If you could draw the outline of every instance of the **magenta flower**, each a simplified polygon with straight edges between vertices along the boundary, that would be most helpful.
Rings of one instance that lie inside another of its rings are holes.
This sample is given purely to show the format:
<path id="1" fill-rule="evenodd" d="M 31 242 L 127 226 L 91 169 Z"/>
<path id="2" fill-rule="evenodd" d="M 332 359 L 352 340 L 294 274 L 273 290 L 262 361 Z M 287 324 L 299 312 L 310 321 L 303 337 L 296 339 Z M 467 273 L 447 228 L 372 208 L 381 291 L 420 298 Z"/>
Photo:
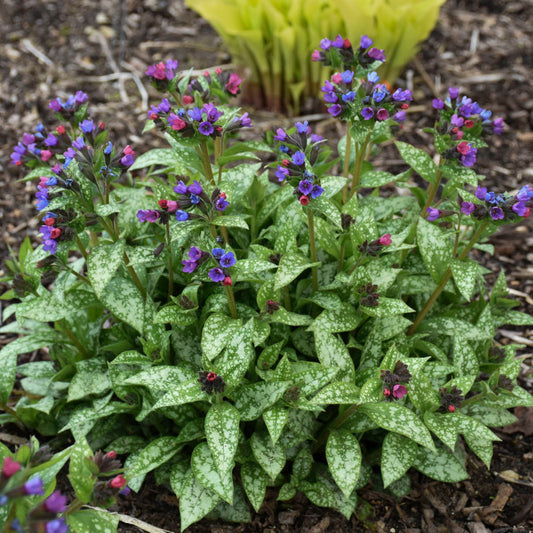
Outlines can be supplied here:
<path id="1" fill-rule="evenodd" d="M 63 513 L 66 509 L 66 504 L 67 500 L 66 496 L 62 495 L 60 491 L 56 490 L 44 501 L 44 506 L 49 512 L 54 513 Z"/>
<path id="2" fill-rule="evenodd" d="M 386 234 L 384 235 L 378 239 L 379 244 L 380 244 L 383 246 L 388 246 L 392 244 L 391 234 Z"/>
<path id="3" fill-rule="evenodd" d="M 470 215 L 473 213 L 476 207 L 477 206 L 473 203 L 464 201 L 466 202 L 462 202 L 461 209 L 462 214 Z"/>
<path id="4" fill-rule="evenodd" d="M 225 86 L 226 89 L 230 94 L 235 95 L 238 93 L 242 80 L 237 74 L 232 72 L 230 75 L 229 79 Z"/>
<path id="5" fill-rule="evenodd" d="M 438 209 L 430 207 L 428 207 L 427 210 L 428 215 L 427 218 L 428 221 L 434 221 L 438 219 L 440 215 L 440 211 Z"/>

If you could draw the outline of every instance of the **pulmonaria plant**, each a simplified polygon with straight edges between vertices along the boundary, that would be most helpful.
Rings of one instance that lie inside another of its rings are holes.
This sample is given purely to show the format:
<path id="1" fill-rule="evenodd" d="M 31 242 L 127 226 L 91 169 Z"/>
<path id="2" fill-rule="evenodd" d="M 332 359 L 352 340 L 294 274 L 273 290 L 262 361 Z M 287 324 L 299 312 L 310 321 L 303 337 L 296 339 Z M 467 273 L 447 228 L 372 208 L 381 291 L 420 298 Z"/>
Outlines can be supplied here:
<path id="1" fill-rule="evenodd" d="M 34 133 L 24 135 L 11 157 L 14 164 L 32 169 L 26 179 L 35 180 L 42 243 L 34 251 L 28 238 L 8 265 L 13 288 L 3 297 L 18 300 L 3 313 L 8 323 L 0 330 L 22 335 L 0 351 L 2 421 L 22 423 L 45 435 L 70 432 L 76 444 L 58 453 L 71 456 L 71 476 L 78 502 L 65 510 L 44 472 L 13 456 L 3 465 L 17 491 L 41 471 L 44 490 L 59 520 L 50 533 L 57 533 L 79 513 L 97 512 L 76 507 L 91 501 L 106 507 L 126 485 L 137 493 L 152 470 L 158 483 L 169 483 L 179 500 L 181 529 L 207 515 L 240 521 L 250 520 L 250 508 L 260 509 L 268 487 L 278 490 L 278 500 L 291 500 L 299 490 L 318 505 L 333 507 L 349 517 L 362 503 L 357 491 L 370 482 L 398 496 L 408 493 L 411 467 L 437 480 L 456 482 L 468 477 L 464 452 L 468 446 L 489 468 L 495 434 L 489 429 L 515 421 L 508 408 L 533 405 L 532 396 L 516 383 L 521 361 L 515 358 L 516 345 L 497 347 L 494 340 L 498 326 L 532 324 L 532 318 L 513 309 L 503 274 L 489 288 L 483 267 L 467 255 L 474 246 L 487 253 L 486 239 L 502 225 L 520 222 L 530 214 L 533 187 L 498 194 L 481 185 L 474 158 L 491 135 L 502 133 L 502 122 L 451 87 L 447 98 L 432 103 L 438 118 L 430 132 L 436 141 L 425 150 L 394 141 L 407 169 L 397 175 L 373 168 L 371 157 L 393 138 L 412 98 L 410 92 L 381 84 L 374 69 L 386 56 L 364 35 L 357 50 L 341 37 L 323 41 L 314 57 L 340 70 L 324 86 L 324 99 L 347 130 L 336 161 L 327 140 L 313 133 L 307 121 L 267 132 L 265 140 L 239 141 L 240 128 L 252 126 L 249 115 L 227 105 L 227 95 L 238 93 L 240 77 L 216 71 L 194 79 L 177 71 L 175 60 L 150 66 L 146 74 L 165 94 L 149 113 L 147 127 L 162 131 L 169 145 L 140 154 L 130 146 L 114 148 L 104 124 L 93 119 L 82 95 L 51 103 L 62 124 L 53 130 L 39 124 Z M 41 360 L 17 364 L 17 356 L 47 347 Z M 382 195 L 379 188 L 390 183 L 406 191 L 400 196 Z M 115 454 L 127 455 L 122 471 Z"/>

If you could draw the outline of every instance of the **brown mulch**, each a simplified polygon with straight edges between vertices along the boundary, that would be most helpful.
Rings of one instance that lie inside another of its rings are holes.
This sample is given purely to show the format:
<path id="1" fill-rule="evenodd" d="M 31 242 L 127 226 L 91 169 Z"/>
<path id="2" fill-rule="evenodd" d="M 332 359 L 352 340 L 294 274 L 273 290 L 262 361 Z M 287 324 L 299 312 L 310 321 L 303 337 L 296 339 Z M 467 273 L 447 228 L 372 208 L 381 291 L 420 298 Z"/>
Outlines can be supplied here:
<path id="1" fill-rule="evenodd" d="M 146 118 L 146 105 L 158 98 L 142 77 L 147 64 L 170 57 L 179 59 L 181 67 L 203 69 L 231 61 L 220 40 L 206 22 L 184 7 L 182 0 L 80 0 L 73 2 L 54 0 L 3 0 L 0 12 L 0 184 L 4 192 L 0 199 L 1 259 L 8 257 L 8 245 L 16 249 L 27 234 L 37 243 L 38 222 L 34 216 L 34 184 L 16 182 L 24 173 L 9 164 L 9 154 L 24 131 L 30 131 L 39 120 L 53 125 L 53 117 L 47 106 L 50 99 L 82 89 L 89 94 L 93 114 L 107 123 L 117 144 L 132 144 L 139 153 L 162 144 L 159 136 L 152 134 L 140 135 Z M 501 137 L 493 138 L 489 149 L 480 150 L 476 169 L 487 177 L 485 184 L 500 192 L 516 189 L 533 181 L 533 84 L 533 5 L 530 0 L 448 0 L 442 11 L 439 23 L 417 58 L 407 68 L 398 86 L 412 85 L 416 104 L 402 133 L 402 140 L 423 147 L 428 138 L 422 129 L 433 124 L 428 111 L 432 97 L 444 95 L 447 87 L 454 85 L 505 120 L 507 128 Z M 365 521 L 357 515 L 348 521 L 338 513 L 313 506 L 300 495 L 290 502 L 277 502 L 273 491 L 251 524 L 240 525 L 203 521 L 190 528 L 191 533 L 256 532 L 303 532 L 310 533 L 363 531 L 415 533 L 419 532 L 520 533 L 533 532 L 533 417 L 531 409 L 515 409 L 520 422 L 497 433 L 503 441 L 496 443 L 491 473 L 474 457 L 469 456 L 470 481 L 451 485 L 435 482 L 415 472 L 412 476 L 413 493 L 399 501 L 375 491 L 369 485 L 360 496 L 372 504 L 375 513 Z M 492 239 L 496 252 L 493 258 L 480 253 L 477 259 L 494 273 L 486 278 L 491 284 L 502 267 L 508 277 L 511 294 L 520 304 L 519 309 L 533 315 L 533 217 L 527 222 L 503 229 Z M 178 502 L 170 491 L 151 482 L 144 485 L 139 495 L 129 495 L 116 510 L 170 531 L 179 532 Z M 499 332 L 498 343 L 518 342 L 525 344 L 520 384 L 533 392 L 533 329 L 508 327 Z M 291 123 L 273 113 L 248 110 L 260 130 Z M 375 162 L 379 169 L 394 171 L 403 166 L 393 147 L 385 147 Z M 311 119 L 319 130 L 337 135 L 335 122 L 321 116 Z M 138 532 L 139 528 L 122 524 L 120 532 Z M 0 439 L 7 440 L 9 428 L 3 428 Z M 10 339 L 0 335 L 0 346 Z"/>

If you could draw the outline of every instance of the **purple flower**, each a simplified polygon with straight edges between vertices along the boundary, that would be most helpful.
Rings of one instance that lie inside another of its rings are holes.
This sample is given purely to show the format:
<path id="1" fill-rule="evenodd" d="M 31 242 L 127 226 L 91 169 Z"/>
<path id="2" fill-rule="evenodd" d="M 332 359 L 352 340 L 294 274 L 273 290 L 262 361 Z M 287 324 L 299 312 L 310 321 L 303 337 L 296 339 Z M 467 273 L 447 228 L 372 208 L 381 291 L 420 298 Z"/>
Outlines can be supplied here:
<path id="1" fill-rule="evenodd" d="M 215 107 L 213 103 L 204 104 L 204 105 L 202 109 L 206 114 L 207 116 L 207 120 L 211 122 L 216 122 L 220 117 L 222 113 Z"/>
<path id="2" fill-rule="evenodd" d="M 279 183 L 285 180 L 288 175 L 289 177 L 289 170 L 281 165 L 278 165 L 277 168 L 275 175 L 278 179 Z"/>
<path id="3" fill-rule="evenodd" d="M 60 491 L 56 490 L 44 501 L 44 506 L 49 512 L 54 513 L 63 513 L 66 509 L 66 504 L 67 500 L 66 496 L 62 495 Z"/>
<path id="4" fill-rule="evenodd" d="M 330 40 L 327 38 L 323 38 L 320 43 L 320 47 L 321 49 L 326 51 L 330 48 L 332 44 Z"/>
<path id="5" fill-rule="evenodd" d="M 312 192 L 313 186 L 312 182 L 308 180 L 303 180 L 299 182 L 299 186 L 298 188 L 301 193 L 307 196 Z"/>
<path id="6" fill-rule="evenodd" d="M 322 195 L 324 191 L 325 190 L 321 187 L 317 185 L 314 185 L 312 190 L 311 192 L 311 196 L 314 200 L 315 199 Z"/>
<path id="7" fill-rule="evenodd" d="M 451 118 L 451 125 L 456 127 L 461 128 L 464 124 L 464 119 L 456 114 L 453 114 Z"/>
<path id="8" fill-rule="evenodd" d="M 493 128 L 493 133 L 497 135 L 500 135 L 503 131 L 504 127 L 503 118 L 497 118 L 492 122 Z"/>
<path id="9" fill-rule="evenodd" d="M 378 83 L 378 82 L 380 79 L 380 78 L 374 70 L 367 75 L 367 81 L 373 84 Z"/>
<path id="10" fill-rule="evenodd" d="M 78 150 L 80 150 L 84 148 L 85 146 L 85 142 L 83 138 L 84 137 L 79 136 L 74 142 L 73 140 L 72 146 Z"/>
<path id="11" fill-rule="evenodd" d="M 138 210 L 137 214 L 137 218 L 138 218 L 140 222 L 152 222 L 152 223 L 157 221 L 159 217 L 159 212 L 155 210 Z"/>
<path id="12" fill-rule="evenodd" d="M 244 127 L 252 127 L 252 122 L 248 115 L 248 112 L 245 112 L 240 119 L 241 126 Z"/>
<path id="13" fill-rule="evenodd" d="M 188 255 L 190 259 L 194 261 L 198 261 L 202 256 L 203 253 L 202 250 L 196 247 L 192 246 L 188 252 Z"/>
<path id="14" fill-rule="evenodd" d="M 479 114 L 483 121 L 488 121 L 492 115 L 492 111 L 483 109 L 482 108 L 479 112 Z"/>
<path id="15" fill-rule="evenodd" d="M 94 129 L 94 125 L 93 120 L 89 120 L 87 119 L 80 123 L 79 122 L 79 126 L 82 131 L 87 134 L 92 132 Z"/>
<path id="16" fill-rule="evenodd" d="M 81 91 L 77 91 L 75 95 L 74 96 L 74 102 L 79 105 L 80 105 L 86 101 L 87 101 L 88 97 L 89 96 L 85 93 Z"/>
<path id="17" fill-rule="evenodd" d="M 211 253 L 215 259 L 220 260 L 226 252 L 225 251 L 223 248 L 214 248 Z"/>
<path id="18" fill-rule="evenodd" d="M 169 103 L 168 99 L 165 98 L 158 104 L 157 109 L 158 111 L 163 113 L 167 113 L 170 111 L 171 107 L 170 103 Z"/>
<path id="19" fill-rule="evenodd" d="M 335 117 L 342 113 L 342 107 L 338 104 L 333 104 L 328 110 L 328 111 L 331 115 Z"/>
<path id="20" fill-rule="evenodd" d="M 516 199 L 520 201 L 526 201 L 532 198 L 533 198 L 533 189 L 532 187 L 528 185 L 524 185 L 521 189 L 516 195 Z"/>
<path id="21" fill-rule="evenodd" d="M 57 98 L 49 102 L 49 108 L 54 111 L 57 112 L 61 111 L 62 110 L 62 106 L 61 102 L 59 98 Z"/>
<path id="22" fill-rule="evenodd" d="M 469 144 L 469 150 L 467 154 L 461 155 L 461 160 L 464 166 L 467 167 L 472 167 L 474 164 L 476 160 L 477 148 L 476 148 L 471 144 Z"/>
<path id="23" fill-rule="evenodd" d="M 184 265 L 183 270 L 183 272 L 188 273 L 192 273 L 196 269 L 198 265 L 196 261 L 190 260 L 182 260 L 182 264 Z"/>
<path id="24" fill-rule="evenodd" d="M 123 156 L 120 161 L 123 166 L 127 167 L 131 166 L 134 162 L 134 156 L 131 154 L 127 154 Z"/>
<path id="25" fill-rule="evenodd" d="M 395 101 L 412 101 L 412 94 L 410 90 L 406 89 L 407 90 L 397 89 L 392 95 L 392 99 Z"/>
<path id="26" fill-rule="evenodd" d="M 406 115 L 405 111 L 401 110 L 400 109 L 393 117 L 393 119 L 398 122 L 401 122 L 405 120 L 406 119 Z"/>
<path id="27" fill-rule="evenodd" d="M 476 207 L 475 203 L 464 201 L 466 202 L 462 202 L 461 209 L 462 214 L 470 215 L 472 214 Z"/>
<path id="28" fill-rule="evenodd" d="M 43 250 L 46 251 L 50 252 L 52 255 L 55 254 L 57 247 L 57 242 L 53 239 L 50 238 L 43 241 Z"/>
<path id="29" fill-rule="evenodd" d="M 439 110 L 440 110 L 444 108 L 444 103 L 440 98 L 436 98 L 432 100 L 432 105 L 434 109 Z"/>
<path id="30" fill-rule="evenodd" d="M 179 180 L 173 190 L 178 194 L 184 195 L 187 193 L 188 189 L 184 182 L 181 180 Z"/>
<path id="31" fill-rule="evenodd" d="M 175 217 L 177 221 L 185 221 L 189 219 L 189 214 L 185 211 L 181 210 L 177 210 L 175 213 Z"/>
<path id="32" fill-rule="evenodd" d="M 337 102 L 338 98 L 335 92 L 331 91 L 333 92 L 328 92 L 324 93 L 324 101 L 328 103 L 333 103 Z"/>
<path id="33" fill-rule="evenodd" d="M 369 120 L 374 116 L 374 112 L 373 108 L 369 107 L 364 107 L 361 112 L 361 114 L 365 120 Z"/>
<path id="34" fill-rule="evenodd" d="M 494 207 L 489 210 L 490 217 L 494 220 L 502 219 L 504 218 L 504 214 L 502 209 L 499 207 Z"/>
<path id="35" fill-rule="evenodd" d="M 528 211 L 528 209 L 525 202 L 520 202 L 516 203 L 512 206 L 512 210 L 518 215 L 521 216 L 525 216 Z"/>
<path id="36" fill-rule="evenodd" d="M 377 61 L 379 61 L 384 62 L 386 58 L 383 49 L 371 48 L 368 52 L 368 56 Z"/>
<path id="37" fill-rule="evenodd" d="M 299 134 L 306 134 L 308 129 L 308 121 L 304 121 L 303 123 L 301 122 L 297 122 L 296 124 L 296 128 Z"/>
<path id="38" fill-rule="evenodd" d="M 388 117 L 388 112 L 386 109 L 382 108 L 380 108 L 377 113 L 377 119 L 381 121 L 383 121 L 387 119 Z"/>
<path id="39" fill-rule="evenodd" d="M 276 131 L 276 136 L 275 134 L 274 139 L 280 141 L 284 141 L 287 139 L 287 135 L 285 131 L 281 128 L 278 128 Z"/>
<path id="40" fill-rule="evenodd" d="M 319 135 L 315 134 L 311 134 L 310 139 L 311 143 L 315 143 L 319 142 L 323 140 L 323 137 Z"/>
<path id="41" fill-rule="evenodd" d="M 325 80 L 324 85 L 325 86 L 321 87 L 321 91 L 326 93 L 327 92 L 331 92 L 335 90 L 335 86 L 328 80 Z"/>
<path id="42" fill-rule="evenodd" d="M 343 37 L 339 34 L 340 35 L 337 35 L 331 45 L 337 48 L 342 48 L 343 46 L 344 41 Z"/>
<path id="43" fill-rule="evenodd" d="M 106 146 L 103 151 L 105 155 L 110 155 L 112 151 L 113 147 L 112 142 L 111 144 L 110 140 Z"/>
<path id="44" fill-rule="evenodd" d="M 475 193 L 476 198 L 477 198 L 484 201 L 487 193 L 487 188 L 478 186 Z"/>
<path id="45" fill-rule="evenodd" d="M 213 126 L 210 122 L 206 121 L 205 121 L 199 124 L 198 130 L 202 135 L 208 136 L 212 134 L 214 130 Z"/>
<path id="46" fill-rule="evenodd" d="M 345 102 L 353 102 L 355 99 L 355 92 L 353 91 L 349 91 L 349 92 L 345 94 L 342 96 L 342 100 Z"/>
<path id="47" fill-rule="evenodd" d="M 374 91 L 372 96 L 373 100 L 377 103 L 381 102 L 384 98 L 390 94 L 388 90 L 382 85 L 377 85 Z"/>
<path id="48" fill-rule="evenodd" d="M 341 78 L 344 83 L 348 85 L 349 84 L 351 84 L 354 76 L 354 72 L 349 70 L 347 70 L 342 73 L 341 74 Z"/>
<path id="49" fill-rule="evenodd" d="M 211 269 L 208 274 L 209 278 L 214 282 L 220 282 L 224 280 L 225 279 L 225 275 L 222 269 L 217 267 L 212 269 Z"/>
<path id="50" fill-rule="evenodd" d="M 196 180 L 194 180 L 192 184 L 188 186 L 188 191 L 191 193 L 198 195 L 202 194 L 203 190 L 201 184 Z"/>
<path id="51" fill-rule="evenodd" d="M 220 259 L 220 265 L 225 268 L 228 268 L 233 266 L 236 262 L 233 252 L 226 252 Z"/>
<path id="52" fill-rule="evenodd" d="M 215 208 L 219 211 L 223 211 L 228 207 L 229 203 L 224 197 L 220 196 L 217 200 L 215 204 Z"/>
<path id="53" fill-rule="evenodd" d="M 363 50 L 365 50 L 371 46 L 372 46 L 373 42 L 371 38 L 366 35 L 363 35 L 360 40 L 360 48 Z"/>
<path id="54" fill-rule="evenodd" d="M 47 146 L 56 146 L 58 142 L 58 140 L 56 136 L 52 133 L 49 133 L 47 137 L 44 141 L 44 144 Z"/>
<path id="55" fill-rule="evenodd" d="M 191 119 L 198 122 L 202 120 L 202 112 L 199 108 L 195 106 L 192 110 L 190 110 L 187 112 Z"/>
<path id="56" fill-rule="evenodd" d="M 44 495 L 43 484 L 43 480 L 38 476 L 34 476 L 27 481 L 24 485 L 24 490 L 25 494 L 30 495 Z"/>
<path id="57" fill-rule="evenodd" d="M 299 166 L 304 165 L 305 161 L 305 155 L 302 151 L 298 151 L 293 155 L 292 160 L 292 161 L 294 164 Z"/>
<path id="58" fill-rule="evenodd" d="M 200 198 L 198 195 L 194 194 L 190 194 L 190 200 L 192 204 L 196 205 L 200 203 Z"/>
<path id="59" fill-rule="evenodd" d="M 64 516 L 50 521 L 46 524 L 45 529 L 46 533 L 67 533 L 69 530 L 68 524 L 67 526 Z"/>
<path id="60" fill-rule="evenodd" d="M 457 98 L 459 94 L 459 88 L 449 87 L 449 95 L 452 100 Z"/>
<path id="61" fill-rule="evenodd" d="M 440 215 L 440 211 L 438 209 L 430 207 L 428 207 L 427 210 L 428 215 L 427 218 L 428 221 L 434 221 L 438 219 Z"/>

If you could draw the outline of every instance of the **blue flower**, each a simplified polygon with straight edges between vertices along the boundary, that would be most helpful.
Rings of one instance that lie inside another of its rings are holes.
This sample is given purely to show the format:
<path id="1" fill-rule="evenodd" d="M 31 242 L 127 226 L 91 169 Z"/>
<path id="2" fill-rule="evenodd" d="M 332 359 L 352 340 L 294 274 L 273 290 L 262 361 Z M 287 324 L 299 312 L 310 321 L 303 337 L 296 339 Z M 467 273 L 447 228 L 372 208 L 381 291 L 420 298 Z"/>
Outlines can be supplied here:
<path id="1" fill-rule="evenodd" d="M 305 162 L 305 155 L 302 151 L 298 151 L 293 155 L 292 160 L 292 161 L 294 164 L 299 166 L 304 164 Z"/>
<path id="2" fill-rule="evenodd" d="M 189 214 L 186 212 L 182 210 L 177 210 L 175 214 L 176 220 L 179 221 L 185 221 L 189 219 Z"/>
<path id="3" fill-rule="evenodd" d="M 220 260 L 225 254 L 226 253 L 224 249 L 220 248 L 215 248 L 212 250 L 212 254 L 215 259 Z"/>
<path id="4" fill-rule="evenodd" d="M 228 268 L 236 264 L 236 260 L 233 253 L 234 252 L 226 252 L 220 259 L 220 265 L 223 267 Z"/>
<path id="5" fill-rule="evenodd" d="M 341 77 L 342 81 L 346 84 L 350 84 L 352 81 L 354 76 L 354 72 L 349 70 L 344 71 L 346 72 L 341 73 Z"/>
<path id="6" fill-rule="evenodd" d="M 307 132 L 308 126 L 308 121 L 304 121 L 303 123 L 301 122 L 297 122 L 296 124 L 296 128 L 299 134 L 304 134 Z"/>

